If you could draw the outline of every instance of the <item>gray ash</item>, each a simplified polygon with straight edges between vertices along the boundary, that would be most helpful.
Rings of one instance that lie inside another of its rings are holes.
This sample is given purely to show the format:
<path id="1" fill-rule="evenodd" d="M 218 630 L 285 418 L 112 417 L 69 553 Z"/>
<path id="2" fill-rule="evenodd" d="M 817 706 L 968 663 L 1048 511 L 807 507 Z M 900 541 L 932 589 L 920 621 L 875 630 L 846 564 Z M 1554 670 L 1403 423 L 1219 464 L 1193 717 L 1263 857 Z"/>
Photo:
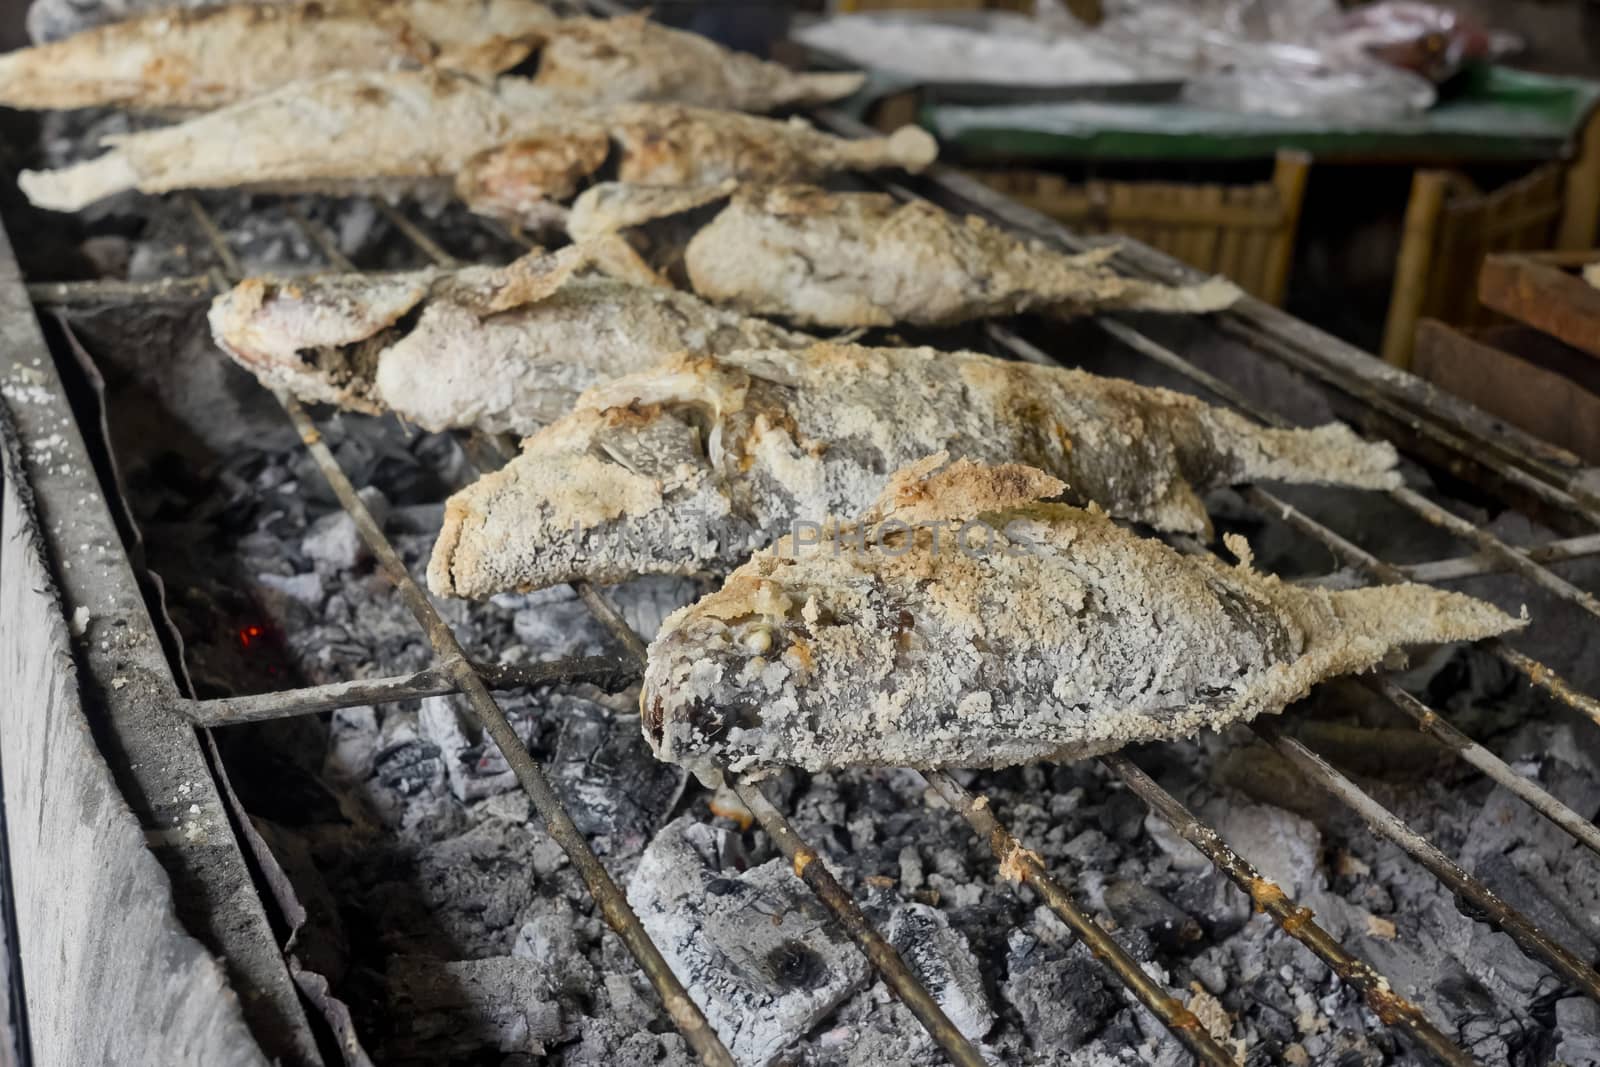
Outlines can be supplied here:
<path id="1" fill-rule="evenodd" d="M 304 900 L 322 902 L 301 946 L 353 1011 L 363 1043 L 381 1064 L 686 1064 L 690 1056 L 629 956 L 600 920 L 582 884 L 458 699 L 439 697 L 220 731 L 227 767 Z M 270 690 L 422 669 L 433 654 L 260 389 L 204 345 L 197 308 L 79 313 L 73 321 L 113 384 L 113 435 L 147 544 L 201 695 Z M 795 1065 L 939 1063 L 938 1051 L 826 919 L 760 831 L 743 828 L 704 788 L 652 760 L 639 734 L 634 693 L 567 687 L 501 693 L 509 717 L 659 941 L 755 1059 Z M 997 1063 L 1178 1064 L 1187 1056 L 1032 892 L 1001 880 L 989 849 L 909 771 L 856 771 L 775 778 L 767 789 L 947 1009 Z M 1482 1061 L 1517 1065 L 1600 1064 L 1595 1007 L 1459 907 L 1435 879 L 1309 785 L 1243 729 L 1138 751 L 1141 764 Z M 1250 1064 L 1406 1064 L 1423 1062 L 1336 979 L 1096 763 L 961 775 L 1143 965 Z M 1360 686 L 1328 685 L 1284 720 L 1452 856 L 1592 960 L 1600 943 L 1600 864 L 1530 810 L 1414 736 Z M 1405 683 L 1586 816 L 1600 811 L 1600 747 L 1594 727 L 1532 694 L 1479 651 L 1453 649 L 1420 659 Z M 393 421 L 323 414 L 324 435 L 419 579 L 448 493 L 473 473 L 455 438 L 412 434 Z M 471 655 L 490 663 L 614 651 L 611 635 L 565 589 L 440 606 Z M 1592 692 L 1599 671 L 1570 610 L 1506 578 L 1463 584 L 1513 610 L 1528 600 L 1542 658 Z M 248 259 L 304 269 L 310 254 L 264 202 L 236 197 L 217 212 Z M 1381 531 L 1389 554 L 1436 549 L 1434 535 L 1338 494 L 1295 498 L 1353 535 Z M 363 267 L 390 263 L 388 224 L 357 205 L 307 201 Z M 633 626 L 646 634 L 700 590 L 693 582 L 649 580 L 607 591 Z M 1262 565 L 1309 573 L 1328 561 L 1240 513 L 1229 524 L 1252 534 Z M 167 238 L 187 225 L 171 202 L 144 201 L 145 230 Z M 173 266 L 153 237 L 132 236 L 127 263 Z M 464 257 L 494 255 L 450 227 Z M 181 272 L 210 267 L 198 242 Z M 1592 587 L 1593 570 L 1571 564 L 1562 573 Z M 1536 535 L 1498 518 L 1509 537 Z"/>

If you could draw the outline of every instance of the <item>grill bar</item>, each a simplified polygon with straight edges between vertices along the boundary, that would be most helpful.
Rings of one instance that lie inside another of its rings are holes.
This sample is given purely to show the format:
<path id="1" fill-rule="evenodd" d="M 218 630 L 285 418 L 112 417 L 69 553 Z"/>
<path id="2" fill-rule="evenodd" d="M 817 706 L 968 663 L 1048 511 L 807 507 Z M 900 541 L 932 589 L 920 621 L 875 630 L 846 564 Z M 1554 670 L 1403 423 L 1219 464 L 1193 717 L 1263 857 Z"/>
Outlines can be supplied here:
<path id="1" fill-rule="evenodd" d="M 1386 978 L 1363 961 L 1349 954 L 1333 936 L 1316 923 L 1309 908 L 1297 907 L 1278 885 L 1265 877 L 1174 797 L 1125 755 L 1114 752 L 1099 759 L 1174 830 L 1199 851 L 1251 898 L 1255 907 L 1270 914 L 1284 932 L 1299 941 L 1321 958 L 1341 979 L 1356 988 L 1383 1024 L 1398 1027 L 1442 1062 L 1457 1067 L 1468 1067 L 1476 1062 L 1438 1030 L 1418 1007 L 1395 992 Z"/>
<path id="2" fill-rule="evenodd" d="M 795 875 L 805 883 L 837 919 L 894 992 L 920 1022 L 952 1063 L 965 1067 L 983 1067 L 987 1063 L 970 1041 L 956 1028 L 923 983 L 909 969 L 898 953 L 869 921 L 852 898 L 827 869 L 819 854 L 800 838 L 789 823 L 758 786 L 734 779 L 732 783 L 736 795 L 790 862 Z"/>
<path id="3" fill-rule="evenodd" d="M 1317 785 L 1356 812 L 1373 831 L 1401 847 L 1406 853 L 1432 873 L 1483 918 L 1506 932 L 1529 956 L 1543 961 L 1564 979 L 1593 999 L 1600 1001 L 1600 974 L 1557 942 L 1524 915 L 1462 869 L 1444 853 L 1301 742 L 1284 734 L 1277 724 L 1257 720 L 1251 728 Z"/>
<path id="4" fill-rule="evenodd" d="M 1448 747 L 1462 759 L 1520 798 L 1595 853 L 1600 855 L 1600 828 L 1524 776 L 1518 773 L 1498 757 L 1455 727 L 1388 677 L 1368 681 L 1369 686 L 1381 694 L 1394 706 L 1417 724 L 1419 730 Z"/>
<path id="5" fill-rule="evenodd" d="M 359 679 L 266 694 L 190 701 L 184 712 L 197 726 L 216 727 L 269 720 L 359 706 L 458 693 L 461 689 L 450 675 L 434 666 L 410 674 L 370 679 Z M 634 666 L 609 657 L 569 657 L 558 660 L 522 666 L 471 662 L 472 669 L 493 689 L 512 689 L 560 683 L 592 683 L 610 691 L 622 688 L 639 676 Z"/>
<path id="6" fill-rule="evenodd" d="M 952 808 L 960 813 L 977 835 L 987 841 L 1001 868 L 1002 875 L 1014 883 L 1030 885 L 1133 994 L 1149 1009 L 1200 1062 L 1216 1067 L 1231 1067 L 1235 1061 L 1222 1049 L 1200 1023 L 1197 1017 L 1144 972 L 1140 965 L 1101 926 L 1079 908 L 1065 888 L 1048 873 L 1037 855 L 1024 847 L 992 814 L 986 797 L 973 795 L 945 771 L 922 771 L 923 776 Z"/>

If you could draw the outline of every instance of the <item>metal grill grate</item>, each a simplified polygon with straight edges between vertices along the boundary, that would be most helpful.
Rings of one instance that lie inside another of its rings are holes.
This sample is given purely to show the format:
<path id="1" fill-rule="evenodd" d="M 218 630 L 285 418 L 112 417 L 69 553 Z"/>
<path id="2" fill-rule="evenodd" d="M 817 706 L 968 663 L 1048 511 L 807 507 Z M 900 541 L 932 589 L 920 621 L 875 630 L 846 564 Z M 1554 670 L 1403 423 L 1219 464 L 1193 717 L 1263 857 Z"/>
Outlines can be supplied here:
<path id="1" fill-rule="evenodd" d="M 491 692 L 497 688 L 593 680 L 613 687 L 639 678 L 644 645 L 597 591 L 580 584 L 577 592 L 627 651 L 627 656 L 572 658 L 512 668 L 473 663 L 370 515 L 304 408 L 280 394 L 286 415 L 435 650 L 434 666 L 411 675 L 309 687 L 268 695 L 182 702 L 195 726 L 211 727 L 447 693 L 463 693 L 612 927 L 650 979 L 672 1019 L 704 1063 L 733 1062 L 571 820 L 536 761 L 519 741 Z M 1248 301 L 1217 319 L 1219 328 L 1261 354 L 1334 388 L 1371 425 L 1411 451 L 1496 491 L 1540 516 L 1560 512 L 1570 528 L 1591 529 L 1600 518 L 1600 499 L 1582 484 L 1574 461 L 1378 364 L 1356 359 L 1338 343 L 1267 307 Z M 1447 1064 L 1475 1062 L 1369 966 L 1358 959 L 1128 757 L 1102 756 L 1102 764 L 1238 886 L 1290 936 L 1309 948 L 1355 989 L 1379 1019 Z M 1587 533 L 1527 550 L 1515 548 L 1405 488 L 1392 493 L 1396 503 L 1473 547 L 1474 555 L 1402 568 L 1391 566 L 1262 489 L 1246 489 L 1246 502 L 1315 540 L 1374 581 L 1438 580 L 1502 570 L 1598 616 L 1600 602 L 1548 570 L 1547 563 L 1600 553 L 1600 534 Z M 1193 1015 L 1149 976 L 999 820 L 984 797 L 973 795 L 947 774 L 928 772 L 927 782 L 991 847 L 1002 868 L 1030 887 L 1086 942 L 1127 990 L 1165 1024 L 1199 1061 L 1218 1066 L 1234 1062 Z M 1358 813 L 1374 832 L 1398 845 L 1565 981 L 1600 1000 L 1600 976 L 1305 746 L 1266 723 L 1256 731 L 1318 786 Z M 755 818 L 953 1062 L 976 1065 L 984 1060 L 759 787 L 737 782 L 735 789 Z M 1600 830 L 1384 677 L 1373 686 L 1418 727 L 1600 855 Z M 191 299 L 218 291 L 241 275 L 238 258 L 199 198 L 184 200 L 224 269 L 220 274 L 147 283 L 44 283 L 28 287 L 37 304 Z M 925 196 L 954 209 L 973 210 L 1072 250 L 1086 244 L 1048 221 L 953 173 L 937 168 L 912 185 L 884 184 L 899 197 Z M 1237 390 L 1121 320 L 1105 317 L 1097 323 L 1113 339 L 1267 424 L 1283 424 L 1272 412 L 1256 411 Z M 1496 639 L 1483 645 L 1523 677 L 1600 725 L 1600 704 L 1530 657 Z M 445 268 L 461 264 L 402 211 L 380 202 L 377 210 L 429 260 Z M 1187 270 L 1147 248 L 1128 245 L 1115 262 L 1130 274 L 1181 281 Z M 334 269 L 356 270 L 321 226 L 288 203 L 286 211 Z M 1003 325 L 989 324 L 987 336 L 1018 359 L 1054 364 L 1050 356 Z M 477 436 L 468 448 L 481 470 L 505 461 L 510 442 Z M 859 126 L 834 114 L 821 117 L 839 132 L 860 133 Z"/>

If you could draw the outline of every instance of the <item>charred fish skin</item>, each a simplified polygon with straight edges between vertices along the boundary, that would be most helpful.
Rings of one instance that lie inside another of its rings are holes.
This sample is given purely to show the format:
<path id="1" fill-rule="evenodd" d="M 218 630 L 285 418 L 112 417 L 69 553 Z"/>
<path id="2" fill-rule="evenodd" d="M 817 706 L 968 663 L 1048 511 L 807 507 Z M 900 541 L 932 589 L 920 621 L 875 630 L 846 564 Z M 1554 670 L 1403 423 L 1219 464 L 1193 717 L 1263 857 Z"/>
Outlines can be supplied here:
<path id="1" fill-rule="evenodd" d="M 735 112 L 664 103 L 630 103 L 600 108 L 556 136 L 522 140 L 491 149 L 471 160 L 457 178 L 457 196 L 478 213 L 528 226 L 542 225 L 549 217 L 551 202 L 566 200 L 578 191 L 579 182 L 600 169 L 610 156 L 617 179 L 631 185 L 670 186 L 714 185 L 723 181 L 780 182 L 817 179 L 836 171 L 861 171 L 896 167 L 919 172 L 937 157 L 937 142 L 920 127 L 906 126 L 887 137 L 848 139 L 823 133 L 800 117 L 778 120 Z"/>
<path id="2" fill-rule="evenodd" d="M 987 317 L 1036 312 L 1065 317 L 1118 309 L 1201 314 L 1228 308 L 1242 294 L 1234 284 L 1218 277 L 1192 286 L 1172 287 L 1120 275 L 1109 266 L 1114 247 L 1073 255 L 970 216 L 956 216 L 921 200 L 903 203 L 884 193 L 832 192 L 806 185 L 667 188 L 618 183 L 589 189 L 573 203 L 568 231 L 588 237 L 642 226 L 649 230 L 676 215 L 727 199 L 727 204 L 689 238 L 683 256 L 691 288 L 705 299 L 749 313 L 785 319 L 800 325 L 846 329 L 897 325 L 949 326 Z"/>
<path id="3" fill-rule="evenodd" d="M 1187 556 L 1120 528 L 1101 512 L 1035 501 L 1060 494 L 1060 481 L 1026 466 L 984 467 L 939 456 L 896 474 L 878 507 L 846 533 L 869 546 L 859 551 L 784 540 L 734 572 L 722 589 L 671 616 L 651 646 L 641 700 L 642 727 L 656 754 L 715 783 L 725 771 L 758 776 L 791 766 L 820 771 L 850 766 L 996 767 L 1045 759 L 1077 759 L 1147 740 L 1175 738 L 1280 711 L 1325 678 L 1370 669 L 1404 644 L 1480 640 L 1524 625 L 1493 607 L 1463 595 L 1409 584 L 1339 592 L 1293 586 L 1249 570 L 1248 549 L 1236 538 L 1240 566 Z"/>
<path id="4" fill-rule="evenodd" d="M 542 85 L 583 95 L 593 101 L 664 100 L 709 108 L 762 112 L 828 103 L 852 94 L 865 83 L 864 73 L 797 73 L 775 63 L 730 50 L 702 36 L 665 27 L 641 13 L 605 19 L 567 18 L 541 51 L 538 81 Z"/>
<path id="5" fill-rule="evenodd" d="M 529 0 L 493 0 L 465 5 L 444 0 L 337 0 L 283 4 L 233 4 L 195 8 L 163 8 L 81 31 L 66 38 L 0 55 L 0 105 L 44 110 L 114 105 L 138 109 L 202 110 L 227 105 L 292 82 L 348 70 L 380 71 L 431 66 L 489 78 L 527 58 L 557 18 L 546 6 Z"/>
<path id="6" fill-rule="evenodd" d="M 687 293 L 590 272 L 600 252 L 586 245 L 529 254 L 507 266 L 428 271 L 382 277 L 339 275 L 294 280 L 248 279 L 215 300 L 208 318 L 218 347 L 270 388 L 286 390 L 303 401 L 332 403 L 367 415 L 391 411 L 429 431 L 463 428 L 529 434 L 566 413 L 584 390 L 688 350 L 716 353 L 760 345 L 801 346 L 814 339 L 708 305 Z"/>
<path id="7" fill-rule="evenodd" d="M 1345 426 L 1286 431 L 1263 428 L 1186 395 L 1063 369 L 1008 362 L 977 354 L 820 343 L 803 349 L 747 350 L 712 358 L 685 358 L 599 386 L 580 399 L 578 410 L 529 440 L 506 470 L 456 494 L 446 508 L 446 532 L 434 549 L 433 591 L 441 595 L 476 597 L 584 578 L 604 582 L 647 573 L 721 573 L 800 524 L 817 528 L 838 517 L 856 515 L 877 497 L 889 473 L 934 451 L 990 463 L 1025 462 L 1064 480 L 1068 502 L 1095 502 L 1116 516 L 1162 529 L 1206 533 L 1210 524 L 1199 491 L 1244 480 L 1319 482 L 1386 489 L 1399 484 L 1393 447 L 1361 441 Z M 691 459 L 696 477 L 657 493 L 621 494 L 608 481 L 642 474 L 616 456 L 637 451 L 630 442 L 653 428 L 694 441 L 673 450 Z M 611 515 L 560 511 L 580 475 L 627 505 Z M 656 543 L 645 534 L 649 523 L 667 524 L 657 512 L 671 514 L 672 537 Z M 722 524 L 714 537 L 695 531 L 696 513 Z M 586 455 L 583 468 L 562 466 L 574 451 Z M 539 531 L 519 545 L 518 529 Z"/>

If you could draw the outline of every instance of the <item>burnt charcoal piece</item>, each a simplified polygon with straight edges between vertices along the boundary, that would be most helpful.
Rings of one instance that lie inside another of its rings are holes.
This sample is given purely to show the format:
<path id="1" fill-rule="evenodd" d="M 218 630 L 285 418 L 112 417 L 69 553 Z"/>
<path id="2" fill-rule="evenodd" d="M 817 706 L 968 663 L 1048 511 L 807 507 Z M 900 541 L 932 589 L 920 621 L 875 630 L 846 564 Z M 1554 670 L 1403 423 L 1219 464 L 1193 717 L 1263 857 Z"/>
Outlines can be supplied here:
<path id="1" fill-rule="evenodd" d="M 548 701 L 549 716 L 562 724 L 550 773 L 578 829 L 601 854 L 630 856 L 642 850 L 672 811 L 684 789 L 687 777 L 683 769 L 656 761 L 642 737 L 636 716 L 614 714 L 597 703 L 556 692 Z"/>
<path id="2" fill-rule="evenodd" d="M 743 873 L 722 867 L 718 859 L 723 833 L 686 815 L 663 828 L 645 851 L 629 883 L 627 899 L 677 975 L 691 991 L 737 1063 L 768 1064 L 785 1046 L 811 1029 L 868 980 L 867 961 L 780 858 Z"/>
<path id="3" fill-rule="evenodd" d="M 1040 941 L 1018 930 L 1012 937 L 1007 980 L 1001 990 L 1019 1014 L 1036 1052 L 1067 1052 L 1081 1047 L 1122 1006 L 1118 995 L 1105 984 L 1103 969 L 1079 942 L 1069 948 Z"/>
<path id="4" fill-rule="evenodd" d="M 1127 881 L 1115 881 L 1106 886 L 1104 893 L 1105 906 L 1115 917 L 1121 928 L 1141 930 L 1166 951 L 1180 952 L 1200 939 L 1203 933 L 1196 920 L 1155 890 L 1142 883 Z"/>
<path id="5" fill-rule="evenodd" d="M 943 912 L 927 905 L 913 903 L 896 910 L 887 924 L 886 935 L 913 973 L 928 988 L 957 1029 L 971 1040 L 979 1040 L 994 1024 L 995 1016 L 987 998 L 981 973 L 966 937 L 952 926 Z"/>

